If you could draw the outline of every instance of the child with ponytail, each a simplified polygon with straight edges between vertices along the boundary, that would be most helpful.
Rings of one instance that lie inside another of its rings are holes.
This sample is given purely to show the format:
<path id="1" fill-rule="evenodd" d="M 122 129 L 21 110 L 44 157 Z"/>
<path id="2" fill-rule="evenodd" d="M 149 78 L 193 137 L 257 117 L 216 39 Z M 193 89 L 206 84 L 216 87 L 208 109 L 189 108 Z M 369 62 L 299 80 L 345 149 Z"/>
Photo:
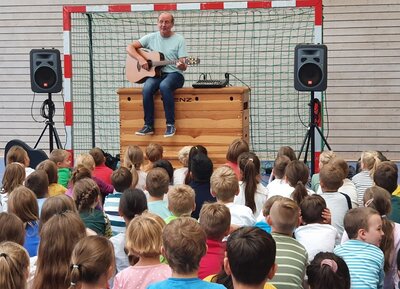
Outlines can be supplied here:
<path id="1" fill-rule="evenodd" d="M 290 195 L 291 200 L 292 199 L 299 205 L 304 198 L 311 194 L 314 194 L 314 192 L 305 188 L 309 178 L 309 170 L 307 166 L 302 161 L 296 160 L 292 160 L 287 166 L 285 170 L 285 177 L 286 181 L 293 189 Z"/>
<path id="2" fill-rule="evenodd" d="M 13 242 L 7 241 L 0 244 L 0 288 L 5 289 L 23 289 L 27 288 L 27 280 L 29 269 L 29 257 L 27 251 L 20 245 Z"/>
<path id="3" fill-rule="evenodd" d="M 252 211 L 256 219 L 260 215 L 264 204 L 267 199 L 268 195 L 266 188 L 260 183 L 260 161 L 256 154 L 249 152 L 244 152 L 239 155 L 237 163 L 240 169 L 241 181 L 239 181 L 239 186 L 240 190 L 238 195 L 235 198 L 233 203 L 243 205 L 249 207 Z"/>
<path id="4" fill-rule="evenodd" d="M 113 246 L 109 240 L 101 236 L 90 236 L 84 238 L 77 243 L 72 253 L 70 269 L 70 285 L 69 289 L 73 289 L 77 288 L 82 289 L 99 289 L 108 288 L 108 280 L 113 276 L 115 269 L 115 262 Z"/>
<path id="5" fill-rule="evenodd" d="M 96 207 L 99 201 L 100 192 L 99 188 L 96 183 L 91 178 L 85 178 L 76 182 L 73 189 L 74 199 L 80 216 L 86 227 L 94 231 L 98 234 L 105 236 L 109 238 L 112 236 L 112 230 L 110 222 L 106 214 L 102 210 L 96 209 Z"/>
<path id="6" fill-rule="evenodd" d="M 146 181 L 147 173 L 140 168 L 143 166 L 144 160 L 144 154 L 142 150 L 139 146 L 135 145 L 131 145 L 126 149 L 124 157 L 124 166 L 126 167 L 131 171 L 133 179 L 132 182 L 132 187 L 139 189 L 144 190 L 146 186 Z"/>
<path id="7" fill-rule="evenodd" d="M 350 275 L 349 270 L 344 260 L 338 256 L 332 253 L 324 252 L 319 252 L 315 257 L 306 270 L 309 286 L 310 289 L 350 289 Z"/>

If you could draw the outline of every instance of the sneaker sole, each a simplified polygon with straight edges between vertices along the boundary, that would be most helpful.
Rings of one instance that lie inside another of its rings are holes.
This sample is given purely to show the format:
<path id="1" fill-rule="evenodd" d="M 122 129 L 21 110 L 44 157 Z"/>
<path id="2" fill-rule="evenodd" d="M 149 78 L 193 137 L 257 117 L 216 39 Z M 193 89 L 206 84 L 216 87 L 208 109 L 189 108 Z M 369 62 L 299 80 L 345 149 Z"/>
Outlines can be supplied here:
<path id="1" fill-rule="evenodd" d="M 135 132 L 135 135 L 144 136 L 148 135 L 152 135 L 155 133 L 153 132 L 145 133 Z"/>
<path id="2" fill-rule="evenodd" d="M 164 139 L 165 138 L 171 137 L 175 135 L 175 132 L 174 134 L 166 135 L 164 135 Z"/>

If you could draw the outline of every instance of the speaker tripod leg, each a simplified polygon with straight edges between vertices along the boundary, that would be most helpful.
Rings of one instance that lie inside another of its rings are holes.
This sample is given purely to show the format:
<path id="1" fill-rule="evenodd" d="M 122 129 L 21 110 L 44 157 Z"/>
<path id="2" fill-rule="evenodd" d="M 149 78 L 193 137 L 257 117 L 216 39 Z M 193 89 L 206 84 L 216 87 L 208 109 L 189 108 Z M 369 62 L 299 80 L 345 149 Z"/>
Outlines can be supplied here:
<path id="1" fill-rule="evenodd" d="M 299 161 L 303 152 L 305 153 L 304 161 L 307 162 L 308 151 L 310 143 L 310 131 L 311 127 L 308 127 L 300 150 L 298 156 Z M 304 148 L 304 147 L 306 147 L 305 151 Z"/>
<path id="2" fill-rule="evenodd" d="M 58 149 L 62 149 L 63 148 L 60 140 L 59 135 L 55 126 L 53 126 L 53 132 L 56 145 Z"/>
<path id="3" fill-rule="evenodd" d="M 49 124 L 47 121 L 46 124 L 43 130 L 42 131 L 42 132 L 39 137 L 34 147 L 34 149 L 36 149 L 41 140 L 41 139 L 43 136 L 45 132 L 46 131 L 48 126 L 49 126 Z"/>
<path id="4" fill-rule="evenodd" d="M 327 141 L 322 132 L 318 126 L 316 126 L 316 128 L 319 134 L 320 135 L 323 142 L 326 146 L 328 149 L 329 150 L 331 150 L 331 148 Z"/>

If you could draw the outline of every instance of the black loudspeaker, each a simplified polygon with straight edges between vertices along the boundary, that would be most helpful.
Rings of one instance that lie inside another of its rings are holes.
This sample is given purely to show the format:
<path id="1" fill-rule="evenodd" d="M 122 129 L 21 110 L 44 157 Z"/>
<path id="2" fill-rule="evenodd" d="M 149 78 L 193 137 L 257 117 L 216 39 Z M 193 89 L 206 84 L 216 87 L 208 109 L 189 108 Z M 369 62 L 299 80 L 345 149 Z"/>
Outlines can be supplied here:
<path id="1" fill-rule="evenodd" d="M 301 91 L 325 91 L 327 87 L 327 48 L 325 45 L 309 44 L 298 44 L 295 48 L 294 82 L 294 86 L 296 90 Z"/>
<path id="2" fill-rule="evenodd" d="M 30 65 L 31 87 L 32 91 L 38 93 L 59 93 L 62 89 L 62 72 L 60 56 L 60 51 L 56 49 L 32 49 L 30 52 Z"/>

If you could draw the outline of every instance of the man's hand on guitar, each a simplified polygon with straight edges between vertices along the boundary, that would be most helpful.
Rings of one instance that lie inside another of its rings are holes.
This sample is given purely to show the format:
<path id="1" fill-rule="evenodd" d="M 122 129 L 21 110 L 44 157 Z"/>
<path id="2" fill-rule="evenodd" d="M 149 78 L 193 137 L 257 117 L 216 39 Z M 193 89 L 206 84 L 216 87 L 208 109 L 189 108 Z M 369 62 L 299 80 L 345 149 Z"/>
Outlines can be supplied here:
<path id="1" fill-rule="evenodd" d="M 176 67 L 181 70 L 184 71 L 187 69 L 187 64 L 185 63 L 185 59 L 181 59 L 176 63 Z"/>
<path id="2" fill-rule="evenodd" d="M 139 65 L 144 69 L 148 71 L 150 70 L 149 64 L 148 63 L 146 59 L 143 58 L 139 60 Z"/>

